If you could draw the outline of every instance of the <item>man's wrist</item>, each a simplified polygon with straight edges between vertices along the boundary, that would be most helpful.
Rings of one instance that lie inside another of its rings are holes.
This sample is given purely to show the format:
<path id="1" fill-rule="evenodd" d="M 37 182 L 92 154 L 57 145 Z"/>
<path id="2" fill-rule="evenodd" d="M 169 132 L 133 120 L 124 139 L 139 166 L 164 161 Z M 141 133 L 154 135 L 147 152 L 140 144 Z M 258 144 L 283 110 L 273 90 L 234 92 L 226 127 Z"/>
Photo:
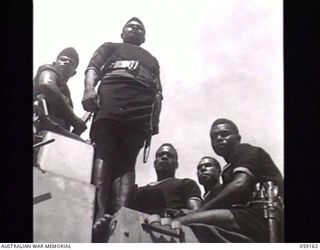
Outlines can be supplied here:
<path id="1" fill-rule="evenodd" d="M 79 119 L 73 112 L 70 117 L 69 121 L 72 126 L 76 125 L 78 123 Z"/>
<path id="2" fill-rule="evenodd" d="M 199 212 L 205 211 L 206 210 L 202 207 L 196 210 Z"/>
<path id="3" fill-rule="evenodd" d="M 93 87 L 86 87 L 84 91 L 86 93 L 91 92 L 95 92 L 95 88 Z"/>

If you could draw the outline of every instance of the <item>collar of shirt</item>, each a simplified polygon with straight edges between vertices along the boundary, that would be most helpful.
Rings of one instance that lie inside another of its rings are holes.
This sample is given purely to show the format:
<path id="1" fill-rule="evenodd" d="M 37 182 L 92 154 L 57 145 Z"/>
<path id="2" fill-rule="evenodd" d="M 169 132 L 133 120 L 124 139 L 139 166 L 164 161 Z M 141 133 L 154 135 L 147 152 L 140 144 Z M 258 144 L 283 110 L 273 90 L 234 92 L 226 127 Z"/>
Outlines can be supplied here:
<path id="1" fill-rule="evenodd" d="M 212 193 L 216 194 L 214 193 L 216 193 L 221 189 L 222 185 L 221 183 L 218 183 L 214 188 L 210 190 L 206 193 L 203 195 L 203 200 L 204 200 Z"/>
<path id="2" fill-rule="evenodd" d="M 166 181 L 170 179 L 174 179 L 171 177 L 169 178 L 167 178 L 160 181 L 152 182 L 147 185 L 151 186 L 154 186 Z"/>
<path id="3" fill-rule="evenodd" d="M 225 170 L 231 166 L 231 163 L 229 163 L 223 167 L 221 174 L 222 176 L 222 174 Z"/>

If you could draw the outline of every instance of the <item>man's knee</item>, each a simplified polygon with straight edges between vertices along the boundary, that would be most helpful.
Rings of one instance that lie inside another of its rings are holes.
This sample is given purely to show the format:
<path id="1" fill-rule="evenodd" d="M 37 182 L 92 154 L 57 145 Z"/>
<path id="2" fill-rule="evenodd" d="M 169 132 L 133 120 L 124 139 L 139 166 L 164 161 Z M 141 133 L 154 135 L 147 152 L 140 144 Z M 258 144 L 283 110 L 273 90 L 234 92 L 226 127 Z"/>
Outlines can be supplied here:
<path id="1" fill-rule="evenodd" d="M 240 230 L 240 226 L 239 226 L 230 210 L 226 209 L 212 209 L 214 210 L 210 210 L 198 212 L 182 217 L 178 219 L 181 223 L 185 224 L 194 223 L 203 223 L 211 225 L 223 227 L 232 230 L 238 231 Z"/>

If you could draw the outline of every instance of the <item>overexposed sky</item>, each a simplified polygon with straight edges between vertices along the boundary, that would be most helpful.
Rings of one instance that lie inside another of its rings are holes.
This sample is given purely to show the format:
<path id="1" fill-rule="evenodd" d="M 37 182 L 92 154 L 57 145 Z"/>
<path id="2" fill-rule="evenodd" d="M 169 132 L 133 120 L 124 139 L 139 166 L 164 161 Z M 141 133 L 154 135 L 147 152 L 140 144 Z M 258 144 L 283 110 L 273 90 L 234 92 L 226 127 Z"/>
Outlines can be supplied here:
<path id="1" fill-rule="evenodd" d="M 121 42 L 120 35 L 124 23 L 133 16 L 140 17 L 146 28 L 146 41 L 142 46 L 159 60 L 164 99 L 160 120 L 160 134 L 153 137 L 148 164 L 142 164 L 142 151 L 138 157 L 136 167 L 137 174 L 136 181 L 141 186 L 156 179 L 153 163 L 155 151 L 162 143 L 170 142 L 177 148 L 179 155 L 179 166 L 176 176 L 196 179 L 196 165 L 202 156 L 209 155 L 217 158 L 222 165 L 226 164 L 221 157 L 215 155 L 210 144 L 209 132 L 212 122 L 217 118 L 224 117 L 232 120 L 238 125 L 243 141 L 264 148 L 272 157 L 279 169 L 283 172 L 283 44 L 282 0 L 199 0 L 195 1 L 169 0 L 123 0 L 119 1 L 103 0 L 33 0 L 34 12 L 34 76 L 39 65 L 53 62 L 60 51 L 70 45 L 78 51 L 80 59 L 77 75 L 70 79 L 69 84 L 76 114 L 81 117 L 84 112 L 81 103 L 84 86 L 84 71 L 94 51 L 104 42 Z M 81 136 L 88 139 L 88 131 Z"/>

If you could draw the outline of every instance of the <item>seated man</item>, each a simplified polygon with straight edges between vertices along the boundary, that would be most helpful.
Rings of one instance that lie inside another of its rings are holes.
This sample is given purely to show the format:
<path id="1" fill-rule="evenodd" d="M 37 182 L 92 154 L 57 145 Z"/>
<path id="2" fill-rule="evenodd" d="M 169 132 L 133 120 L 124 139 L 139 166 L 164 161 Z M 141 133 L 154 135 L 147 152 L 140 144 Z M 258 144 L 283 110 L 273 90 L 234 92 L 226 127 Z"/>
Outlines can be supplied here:
<path id="1" fill-rule="evenodd" d="M 203 197 L 203 204 L 205 204 L 213 198 L 219 193 L 222 188 L 222 184 L 220 180 L 221 172 L 221 167 L 218 161 L 210 156 L 206 156 L 202 158 L 198 164 L 197 169 L 198 182 L 202 185 L 204 186 L 205 192 L 204 196 Z"/>
<path id="2" fill-rule="evenodd" d="M 42 65 L 38 70 L 34 80 L 33 93 L 33 97 L 34 101 L 42 103 L 45 101 L 44 107 L 42 107 L 42 113 L 39 117 L 38 131 L 50 130 L 79 140 L 79 136 L 72 136 L 74 135 L 69 132 L 72 125 L 78 135 L 80 135 L 86 128 L 85 123 L 74 113 L 69 87 L 68 89 L 67 82 L 72 76 L 76 74 L 76 69 L 79 63 L 79 59 L 78 54 L 74 48 L 70 47 L 63 50 L 59 53 L 55 62 L 51 64 Z"/>
<path id="3" fill-rule="evenodd" d="M 178 155 L 176 149 L 170 143 L 165 143 L 157 150 L 154 165 L 157 176 L 157 181 L 139 188 L 136 197 L 136 201 L 138 209 L 145 213 L 154 214 L 158 214 L 161 216 L 168 216 L 175 217 L 182 213 L 181 209 L 187 209 L 194 210 L 199 208 L 201 204 L 201 192 L 195 181 L 186 178 L 182 179 L 175 178 L 175 173 L 178 166 Z"/>
<path id="4" fill-rule="evenodd" d="M 199 209 L 198 212 L 176 219 L 184 224 L 197 223 L 203 223 L 208 225 L 212 225 L 244 235 L 256 242 L 280 241 L 279 237 L 274 237 L 273 232 L 269 232 L 269 226 L 277 224 L 281 229 L 283 212 L 281 205 L 275 206 L 273 212 L 269 213 L 261 202 L 256 202 L 257 198 L 252 196 L 257 183 L 273 183 L 278 187 L 278 191 L 270 194 L 275 196 L 283 194 L 283 179 L 280 172 L 269 155 L 262 148 L 246 144 L 240 143 L 241 139 L 237 126 L 231 121 L 227 119 L 217 119 L 212 125 L 210 133 L 212 147 L 216 154 L 221 156 L 226 160 L 227 164 L 222 170 L 223 187 L 219 193 Z M 210 239 L 203 237 L 202 241 L 210 242 Z"/>

